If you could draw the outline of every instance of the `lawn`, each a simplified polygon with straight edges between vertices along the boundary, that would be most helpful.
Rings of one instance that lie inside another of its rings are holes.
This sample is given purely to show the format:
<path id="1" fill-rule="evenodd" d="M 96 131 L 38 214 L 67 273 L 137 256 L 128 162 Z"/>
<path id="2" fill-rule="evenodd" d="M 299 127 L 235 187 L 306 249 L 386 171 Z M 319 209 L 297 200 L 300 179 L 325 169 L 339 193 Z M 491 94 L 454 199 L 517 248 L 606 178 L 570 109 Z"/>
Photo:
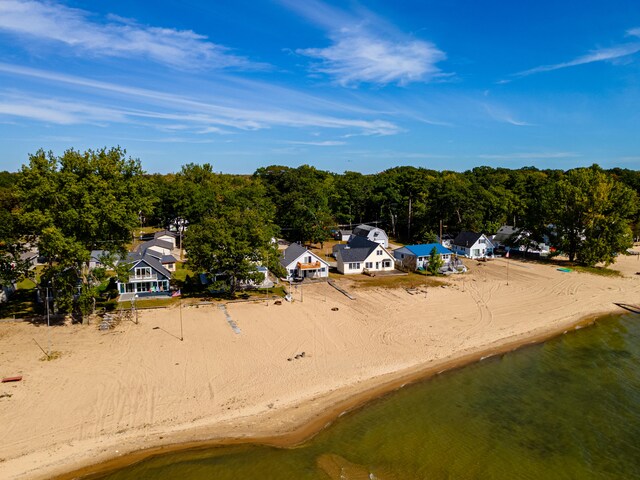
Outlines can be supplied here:
<path id="1" fill-rule="evenodd" d="M 365 275 L 359 275 L 349 276 L 337 275 L 333 278 L 339 278 L 342 280 L 348 280 L 352 283 L 349 287 L 358 289 L 359 288 L 407 288 L 430 287 L 437 287 L 444 283 L 437 277 L 423 275 L 425 274 L 410 273 L 407 275 L 387 276 L 379 275 L 374 277 L 370 277 Z"/>

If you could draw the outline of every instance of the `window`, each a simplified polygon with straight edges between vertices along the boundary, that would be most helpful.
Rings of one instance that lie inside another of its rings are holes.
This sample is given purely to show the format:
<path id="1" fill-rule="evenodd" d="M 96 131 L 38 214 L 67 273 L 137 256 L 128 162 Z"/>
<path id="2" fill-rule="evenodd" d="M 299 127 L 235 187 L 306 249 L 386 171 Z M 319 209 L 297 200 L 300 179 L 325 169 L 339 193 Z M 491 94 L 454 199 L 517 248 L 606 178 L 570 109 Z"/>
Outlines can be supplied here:
<path id="1" fill-rule="evenodd" d="M 322 267 L 321 270 L 321 272 L 325 272 L 326 271 L 326 267 Z"/>
<path id="2" fill-rule="evenodd" d="M 366 268 L 371 269 L 369 268 L 373 268 L 373 263 L 371 262 L 366 262 L 365 267 Z"/>
<path id="3" fill-rule="evenodd" d="M 360 263 L 358 262 L 354 263 L 349 263 L 348 265 L 349 270 L 360 269 Z"/>
<path id="4" fill-rule="evenodd" d="M 378 256 L 382 255 L 382 250 L 377 250 L 377 254 Z"/>
<path id="5" fill-rule="evenodd" d="M 405 255 L 403 254 L 401 254 L 401 259 L 404 259 Z"/>
<path id="6" fill-rule="evenodd" d="M 135 276 L 138 277 L 151 277 L 151 268 L 149 267 L 139 267 L 135 269 Z"/>
<path id="7" fill-rule="evenodd" d="M 384 260 L 383 263 L 383 267 L 386 268 L 390 267 L 391 265 L 390 261 L 388 260 Z"/>
<path id="8" fill-rule="evenodd" d="M 486 242 L 484 238 L 481 238 L 477 241 L 481 244 L 485 244 Z"/>

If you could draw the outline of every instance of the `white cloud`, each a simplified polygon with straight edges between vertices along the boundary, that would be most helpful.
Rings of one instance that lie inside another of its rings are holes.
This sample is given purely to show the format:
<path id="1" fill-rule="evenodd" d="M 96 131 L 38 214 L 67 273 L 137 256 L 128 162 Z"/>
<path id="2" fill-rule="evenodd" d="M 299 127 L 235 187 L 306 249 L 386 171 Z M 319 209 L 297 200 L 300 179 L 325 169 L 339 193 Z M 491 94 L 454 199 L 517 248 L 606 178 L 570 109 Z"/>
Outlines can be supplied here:
<path id="1" fill-rule="evenodd" d="M 634 28 L 627 31 L 627 34 L 631 36 L 633 36 L 640 37 L 640 27 L 636 28 Z"/>
<path id="2" fill-rule="evenodd" d="M 112 109 L 70 101 L 61 101 L 53 99 L 41 99 L 23 96 L 11 95 L 0 97 L 0 114 L 17 117 L 26 118 L 43 122 L 66 125 L 72 124 L 110 122 L 120 122 L 126 119 L 123 113 Z"/>
<path id="3" fill-rule="evenodd" d="M 535 125 L 518 119 L 514 117 L 512 113 L 511 113 L 503 107 L 493 105 L 483 104 L 484 108 L 491 117 L 492 118 L 497 121 L 510 124 L 516 126 L 535 126 Z"/>
<path id="4" fill-rule="evenodd" d="M 288 144 L 301 145 L 317 146 L 324 147 L 339 146 L 347 144 L 343 141 L 287 141 Z"/>
<path id="5" fill-rule="evenodd" d="M 298 49 L 297 53 L 320 59 L 320 63 L 312 64 L 312 70 L 330 75 L 342 86 L 350 86 L 362 83 L 369 83 L 385 85 L 392 83 L 403 85 L 413 82 L 426 81 L 443 74 L 435 64 L 445 59 L 445 54 L 430 43 L 418 40 L 404 41 L 391 41 L 379 38 L 367 32 L 358 32 L 342 31 L 332 36 L 333 45 L 326 48 L 316 48 Z"/>
<path id="6" fill-rule="evenodd" d="M 367 135 L 391 135 L 399 132 L 399 127 L 388 120 L 354 118 L 318 113 L 308 110 L 275 108 L 268 106 L 251 109 L 224 105 L 218 102 L 200 100 L 196 98 L 105 82 L 74 76 L 0 63 L 0 72 L 46 81 L 50 89 L 52 84 L 70 85 L 81 88 L 75 90 L 89 90 L 91 94 L 97 92 L 111 94 L 121 100 L 125 96 L 128 104 L 141 103 L 146 107 L 137 109 L 130 107 L 110 111 L 120 119 L 136 118 L 165 122 L 169 125 L 182 124 L 189 124 L 198 128 L 201 133 L 203 129 L 208 129 L 205 133 L 222 133 L 220 127 L 225 127 L 240 130 L 255 130 L 280 126 L 300 128 L 311 127 L 348 130 Z M 98 112 L 106 112 L 110 110 L 99 107 L 93 107 Z"/>
<path id="7" fill-rule="evenodd" d="M 445 60 L 446 55 L 432 43 L 414 38 L 397 31 L 394 27 L 370 12 L 360 7 L 358 15 L 353 15 L 316 0 L 301 2 L 289 0 L 280 0 L 283 4 L 300 15 L 327 30 L 331 45 L 323 48 L 297 48 L 296 53 L 319 60 L 311 65 L 311 72 L 328 74 L 341 86 L 356 86 L 362 83 L 385 85 L 393 83 L 403 85 L 414 82 L 426 82 L 438 77 L 448 76 L 437 67 L 438 62 Z"/>
<path id="8" fill-rule="evenodd" d="M 31 47 L 33 39 L 59 46 L 63 45 L 73 52 L 85 55 L 131 58 L 144 58 L 176 68 L 189 69 L 218 68 L 264 68 L 264 65 L 254 64 L 245 58 L 231 54 L 228 48 L 210 42 L 207 38 L 192 31 L 141 25 L 133 21 L 110 15 L 105 23 L 97 23 L 87 11 L 68 7 L 58 3 L 33 0 L 22 1 L 16 0 L 1 0 L 0 5 L 0 31 L 27 38 Z"/>
<path id="9" fill-rule="evenodd" d="M 552 71 L 596 62 L 607 61 L 612 61 L 632 55 L 640 51 L 640 43 L 629 43 L 608 48 L 602 48 L 590 51 L 588 54 L 580 56 L 573 60 L 561 63 L 541 66 L 537 67 L 517 73 L 513 76 L 520 77 L 527 76 L 538 73 Z"/>

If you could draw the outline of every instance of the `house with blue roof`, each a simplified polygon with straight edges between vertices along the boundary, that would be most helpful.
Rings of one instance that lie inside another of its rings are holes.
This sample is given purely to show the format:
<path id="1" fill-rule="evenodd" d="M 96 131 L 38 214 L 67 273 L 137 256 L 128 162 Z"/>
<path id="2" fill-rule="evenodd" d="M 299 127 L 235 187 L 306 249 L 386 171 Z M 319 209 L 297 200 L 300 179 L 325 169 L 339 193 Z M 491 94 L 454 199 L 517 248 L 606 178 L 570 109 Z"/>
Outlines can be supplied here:
<path id="1" fill-rule="evenodd" d="M 393 251 L 395 260 L 403 265 L 403 266 L 417 270 L 418 269 L 423 269 L 427 267 L 432 250 L 436 247 L 436 252 L 440 255 L 443 262 L 443 267 L 447 267 L 452 260 L 454 253 L 450 250 L 438 243 L 430 243 L 428 244 L 409 245 L 407 246 L 401 247 Z"/>

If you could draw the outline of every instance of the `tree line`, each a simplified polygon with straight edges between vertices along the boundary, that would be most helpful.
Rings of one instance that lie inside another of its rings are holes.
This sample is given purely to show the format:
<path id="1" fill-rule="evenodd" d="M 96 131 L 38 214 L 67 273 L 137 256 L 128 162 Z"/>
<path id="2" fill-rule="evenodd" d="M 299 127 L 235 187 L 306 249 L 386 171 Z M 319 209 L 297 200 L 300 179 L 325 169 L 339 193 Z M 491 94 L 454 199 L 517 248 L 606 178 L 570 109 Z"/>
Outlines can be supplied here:
<path id="1" fill-rule="evenodd" d="M 187 228 L 184 238 L 193 270 L 226 273 L 233 284 L 255 277 L 255 261 L 279 271 L 277 248 L 270 241 L 279 235 L 291 241 L 321 243 L 328 239 L 333 229 L 374 222 L 403 243 L 432 243 L 441 228 L 452 235 L 464 230 L 493 233 L 504 223 L 526 229 L 536 241 L 547 235 L 558 252 L 581 264 L 610 263 L 640 235 L 639 203 L 640 171 L 616 168 L 605 170 L 596 165 L 564 171 L 528 167 L 517 169 L 478 167 L 462 172 L 403 166 L 368 175 L 349 171 L 339 174 L 304 165 L 296 168 L 281 166 L 262 167 L 251 175 L 217 174 L 211 165 L 185 164 L 177 174 L 147 174 L 137 159 L 129 158 L 121 148 L 80 151 L 71 149 L 60 156 L 41 150 L 32 155 L 17 173 L 0 172 L 0 283 L 7 284 L 26 276 L 28 267 L 19 255 L 33 245 L 48 259 L 41 278 L 58 286 L 61 309 L 79 308 L 85 314 L 95 295 L 95 280 L 88 268 L 90 250 L 99 249 L 123 255 L 136 229 L 142 225 Z"/>

